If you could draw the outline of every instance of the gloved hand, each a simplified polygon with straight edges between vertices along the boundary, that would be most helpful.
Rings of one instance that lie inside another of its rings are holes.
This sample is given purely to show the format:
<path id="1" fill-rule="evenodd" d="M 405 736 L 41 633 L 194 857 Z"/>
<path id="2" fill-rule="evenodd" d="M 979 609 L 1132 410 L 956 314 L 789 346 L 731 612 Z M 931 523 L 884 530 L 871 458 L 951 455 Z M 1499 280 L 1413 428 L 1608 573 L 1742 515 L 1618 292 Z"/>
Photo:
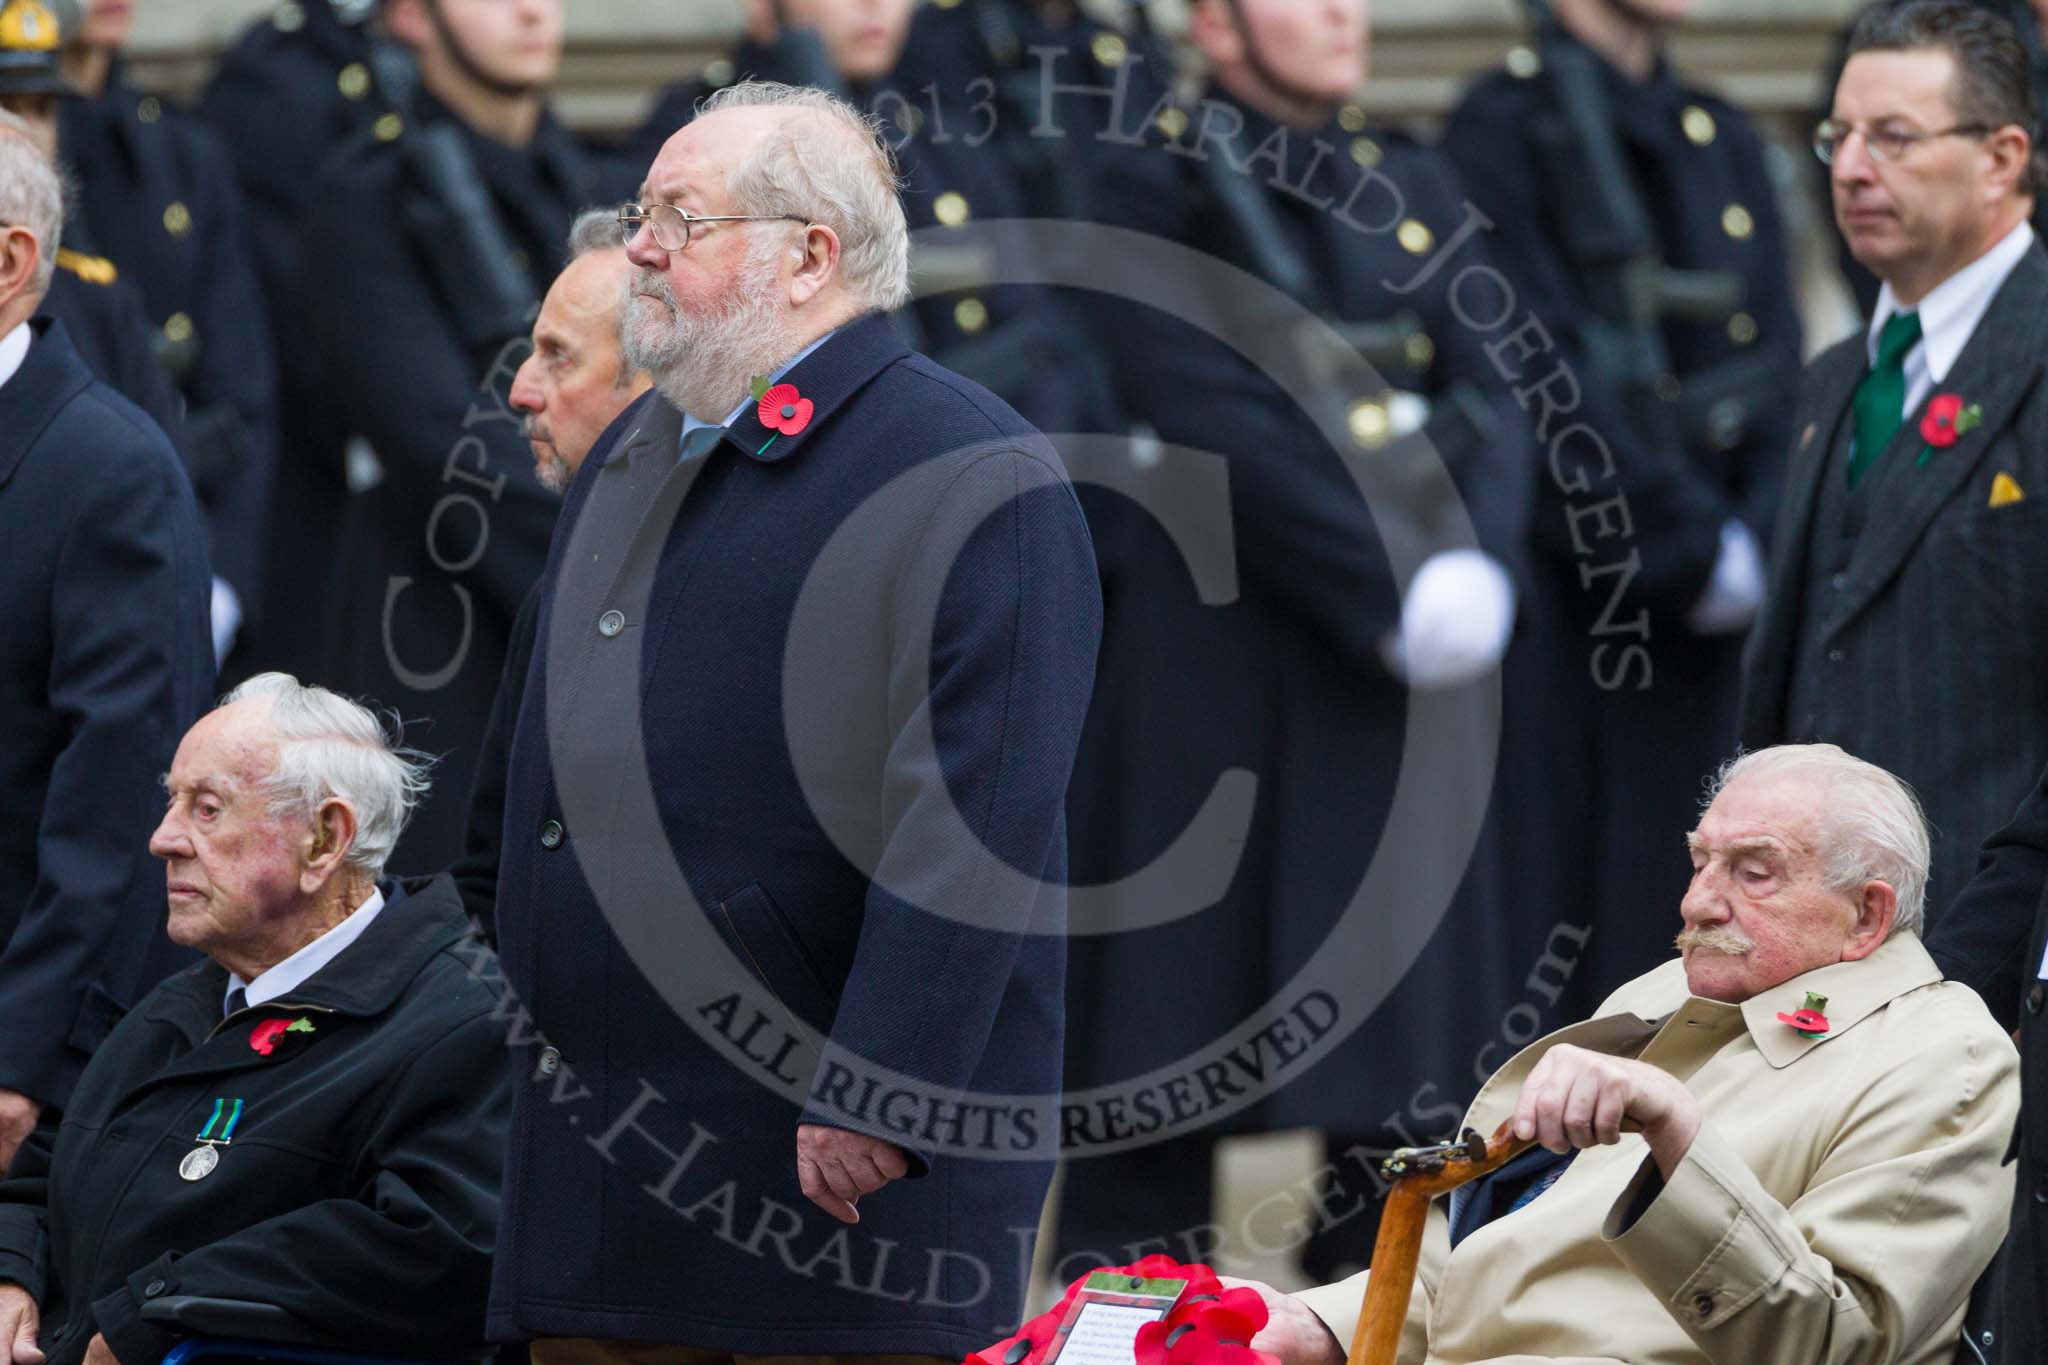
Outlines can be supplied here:
<path id="1" fill-rule="evenodd" d="M 1418 568 L 1404 595 L 1399 632 L 1386 640 L 1383 651 L 1389 669 L 1417 689 L 1434 690 L 1464 685 L 1481 677 L 1498 665 L 1507 649 L 1515 618 L 1516 594 L 1511 578 L 1497 561 L 1475 548 L 1435 553 Z"/>
<path id="2" fill-rule="evenodd" d="M 1762 605 L 1766 588 L 1765 569 L 1756 540 L 1744 522 L 1731 518 L 1721 527 L 1719 552 L 1705 591 L 1686 617 L 1687 626 L 1698 635 L 1719 635 L 1745 631 Z"/>

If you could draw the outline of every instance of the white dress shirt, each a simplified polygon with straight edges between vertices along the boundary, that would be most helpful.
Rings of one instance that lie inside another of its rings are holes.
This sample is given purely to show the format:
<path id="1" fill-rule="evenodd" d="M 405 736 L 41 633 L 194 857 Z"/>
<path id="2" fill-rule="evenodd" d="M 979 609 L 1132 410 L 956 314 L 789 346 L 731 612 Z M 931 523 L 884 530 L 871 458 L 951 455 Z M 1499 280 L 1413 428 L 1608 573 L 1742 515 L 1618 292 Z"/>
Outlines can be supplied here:
<path id="1" fill-rule="evenodd" d="M 18 370 L 25 359 L 32 337 L 31 325 L 25 320 L 0 339 L 0 386 L 4 386 Z"/>
<path id="2" fill-rule="evenodd" d="M 1918 411 L 1936 385 L 1945 381 L 1999 289 L 2036 240 L 2031 225 L 2024 220 L 1989 250 L 1928 293 L 1918 306 L 1922 335 L 1903 361 L 1906 390 L 1902 419 Z M 1881 288 L 1866 338 L 1868 359 L 1874 364 L 1884 322 L 1901 310 L 1889 283 Z"/>
<path id="3" fill-rule="evenodd" d="M 230 973 L 227 992 L 230 997 L 237 988 L 246 991 L 246 1006 L 253 1007 L 282 997 L 298 987 L 337 957 L 360 937 L 384 906 L 386 898 L 374 887 L 369 897 L 344 920 L 285 959 L 246 983 L 238 974 Z"/>

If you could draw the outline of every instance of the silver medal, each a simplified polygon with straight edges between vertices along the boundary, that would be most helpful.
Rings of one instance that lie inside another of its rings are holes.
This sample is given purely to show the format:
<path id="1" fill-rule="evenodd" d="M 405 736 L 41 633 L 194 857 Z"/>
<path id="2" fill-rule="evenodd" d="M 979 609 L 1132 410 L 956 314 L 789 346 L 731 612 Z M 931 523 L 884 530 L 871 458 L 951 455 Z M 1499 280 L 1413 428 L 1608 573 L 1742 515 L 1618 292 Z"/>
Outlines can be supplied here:
<path id="1" fill-rule="evenodd" d="M 196 1182 L 208 1177 L 217 1167 L 221 1158 L 215 1145 L 207 1144 L 195 1148 L 182 1159 L 178 1168 L 179 1175 L 187 1182 Z"/>

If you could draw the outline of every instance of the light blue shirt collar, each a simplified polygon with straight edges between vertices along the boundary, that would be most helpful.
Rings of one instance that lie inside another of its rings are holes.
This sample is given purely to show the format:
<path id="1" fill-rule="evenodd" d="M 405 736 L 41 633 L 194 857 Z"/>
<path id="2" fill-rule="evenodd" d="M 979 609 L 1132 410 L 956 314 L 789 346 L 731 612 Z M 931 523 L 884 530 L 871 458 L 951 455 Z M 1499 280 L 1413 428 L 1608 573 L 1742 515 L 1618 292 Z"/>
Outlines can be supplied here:
<path id="1" fill-rule="evenodd" d="M 384 907 L 386 899 L 380 889 L 373 888 L 369 897 L 344 920 L 285 959 L 260 974 L 252 981 L 245 982 L 236 974 L 230 972 L 227 990 L 230 995 L 237 987 L 246 990 L 246 1007 L 255 1007 L 281 997 L 303 984 L 359 938 Z"/>
<path id="2" fill-rule="evenodd" d="M 812 341 L 768 376 L 768 382 L 772 385 L 836 334 L 836 328 Z M 692 431 L 710 425 L 685 412 L 680 436 L 678 459 L 688 448 L 688 441 Z M 756 401 L 749 396 L 736 405 L 726 416 L 722 425 L 729 427 Z"/>

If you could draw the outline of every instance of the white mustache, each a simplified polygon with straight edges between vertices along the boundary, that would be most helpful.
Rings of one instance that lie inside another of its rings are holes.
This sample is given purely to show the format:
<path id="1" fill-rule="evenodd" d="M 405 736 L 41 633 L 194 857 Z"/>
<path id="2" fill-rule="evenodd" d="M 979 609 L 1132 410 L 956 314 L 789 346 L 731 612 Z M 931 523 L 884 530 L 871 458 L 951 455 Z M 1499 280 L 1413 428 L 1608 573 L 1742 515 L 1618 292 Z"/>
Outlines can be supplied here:
<path id="1" fill-rule="evenodd" d="M 1675 945 L 1682 952 L 1698 948 L 1730 955 L 1746 955 L 1754 949 L 1754 943 L 1736 931 L 1723 928 L 1686 928 L 1675 938 Z"/>

